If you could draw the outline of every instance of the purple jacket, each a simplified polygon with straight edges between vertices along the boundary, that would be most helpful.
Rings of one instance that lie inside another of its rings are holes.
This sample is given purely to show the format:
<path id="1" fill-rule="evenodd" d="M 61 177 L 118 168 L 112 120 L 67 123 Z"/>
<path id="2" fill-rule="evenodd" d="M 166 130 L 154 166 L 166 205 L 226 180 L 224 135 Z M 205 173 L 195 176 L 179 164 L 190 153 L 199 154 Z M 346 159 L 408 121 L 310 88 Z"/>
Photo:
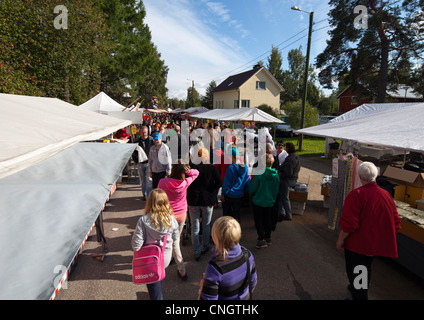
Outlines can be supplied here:
<path id="1" fill-rule="evenodd" d="M 217 259 L 215 252 L 215 246 L 213 249 L 213 255 L 206 269 L 202 291 L 200 297 L 201 300 L 240 300 L 249 299 L 249 288 L 247 278 L 247 265 L 243 251 L 241 246 L 238 244 L 228 251 L 229 256 L 227 260 L 223 260 Z M 249 256 L 251 279 L 251 289 L 254 290 L 257 282 L 257 275 L 253 255 L 249 252 Z"/>

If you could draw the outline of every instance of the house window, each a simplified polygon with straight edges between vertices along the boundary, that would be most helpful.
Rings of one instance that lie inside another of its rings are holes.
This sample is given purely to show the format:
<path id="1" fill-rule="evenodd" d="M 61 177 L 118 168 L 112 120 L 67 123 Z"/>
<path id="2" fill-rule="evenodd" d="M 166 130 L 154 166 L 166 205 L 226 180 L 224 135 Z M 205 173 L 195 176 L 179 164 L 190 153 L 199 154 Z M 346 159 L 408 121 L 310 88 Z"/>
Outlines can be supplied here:
<path id="1" fill-rule="evenodd" d="M 250 108 L 250 100 L 242 100 L 242 105 L 240 105 L 244 108 Z"/>
<path id="2" fill-rule="evenodd" d="M 266 86 L 264 81 L 256 81 L 256 89 L 259 90 L 265 90 L 266 88 Z"/>

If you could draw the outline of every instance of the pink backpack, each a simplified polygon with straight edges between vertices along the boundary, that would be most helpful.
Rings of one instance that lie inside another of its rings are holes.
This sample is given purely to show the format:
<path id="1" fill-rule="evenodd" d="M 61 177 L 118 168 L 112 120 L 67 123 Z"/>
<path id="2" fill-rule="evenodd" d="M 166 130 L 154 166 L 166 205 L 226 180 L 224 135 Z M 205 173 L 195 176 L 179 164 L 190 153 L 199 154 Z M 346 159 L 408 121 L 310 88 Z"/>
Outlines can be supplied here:
<path id="1" fill-rule="evenodd" d="M 141 247 L 140 250 L 134 252 L 133 260 L 132 264 L 133 272 L 133 283 L 138 284 L 148 284 L 157 282 L 162 280 L 165 278 L 164 255 L 167 239 L 168 234 L 165 234 L 163 248 L 156 244 L 148 244 Z"/>

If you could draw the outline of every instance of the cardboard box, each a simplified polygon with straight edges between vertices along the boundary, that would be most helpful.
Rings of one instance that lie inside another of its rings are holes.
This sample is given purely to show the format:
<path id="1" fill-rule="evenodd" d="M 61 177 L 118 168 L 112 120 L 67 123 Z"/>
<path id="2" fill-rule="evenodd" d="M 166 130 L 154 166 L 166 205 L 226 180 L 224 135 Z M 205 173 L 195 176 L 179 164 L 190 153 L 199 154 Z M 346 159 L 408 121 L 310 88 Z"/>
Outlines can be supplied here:
<path id="1" fill-rule="evenodd" d="M 417 200 L 416 203 L 417 209 L 424 211 L 424 200 Z"/>
<path id="2" fill-rule="evenodd" d="M 394 167 L 388 166 L 384 172 L 382 176 L 396 184 L 401 184 L 419 188 L 424 188 L 424 173 L 421 173 Z"/>
<path id="3" fill-rule="evenodd" d="M 388 166 L 383 175 L 384 178 L 397 185 L 394 189 L 395 190 L 394 199 L 410 204 L 414 208 L 418 207 L 416 201 L 424 199 L 424 173 L 421 173 Z"/>
<path id="4" fill-rule="evenodd" d="M 290 189 L 289 195 L 289 199 L 292 201 L 303 202 L 304 204 L 307 200 L 308 192 L 299 192 L 291 190 Z"/>
<path id="5" fill-rule="evenodd" d="M 291 203 L 291 207 L 292 215 L 303 215 L 304 209 L 305 211 L 306 203 L 307 202 L 300 202 L 291 200 L 290 203 Z"/>

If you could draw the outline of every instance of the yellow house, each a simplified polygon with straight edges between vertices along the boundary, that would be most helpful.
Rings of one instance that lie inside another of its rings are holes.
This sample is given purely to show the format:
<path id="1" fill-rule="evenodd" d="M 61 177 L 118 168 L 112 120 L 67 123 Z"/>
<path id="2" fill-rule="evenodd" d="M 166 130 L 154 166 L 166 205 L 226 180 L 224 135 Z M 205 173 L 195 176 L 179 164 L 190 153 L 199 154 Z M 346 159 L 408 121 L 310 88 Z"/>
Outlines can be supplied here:
<path id="1" fill-rule="evenodd" d="M 280 109 L 280 93 L 284 90 L 275 78 L 266 68 L 256 64 L 251 70 L 245 72 L 230 76 L 220 84 L 212 91 L 213 97 L 213 109 L 229 109 L 246 107 L 250 108 L 259 106 L 263 104 L 269 105 L 278 113 Z"/>

